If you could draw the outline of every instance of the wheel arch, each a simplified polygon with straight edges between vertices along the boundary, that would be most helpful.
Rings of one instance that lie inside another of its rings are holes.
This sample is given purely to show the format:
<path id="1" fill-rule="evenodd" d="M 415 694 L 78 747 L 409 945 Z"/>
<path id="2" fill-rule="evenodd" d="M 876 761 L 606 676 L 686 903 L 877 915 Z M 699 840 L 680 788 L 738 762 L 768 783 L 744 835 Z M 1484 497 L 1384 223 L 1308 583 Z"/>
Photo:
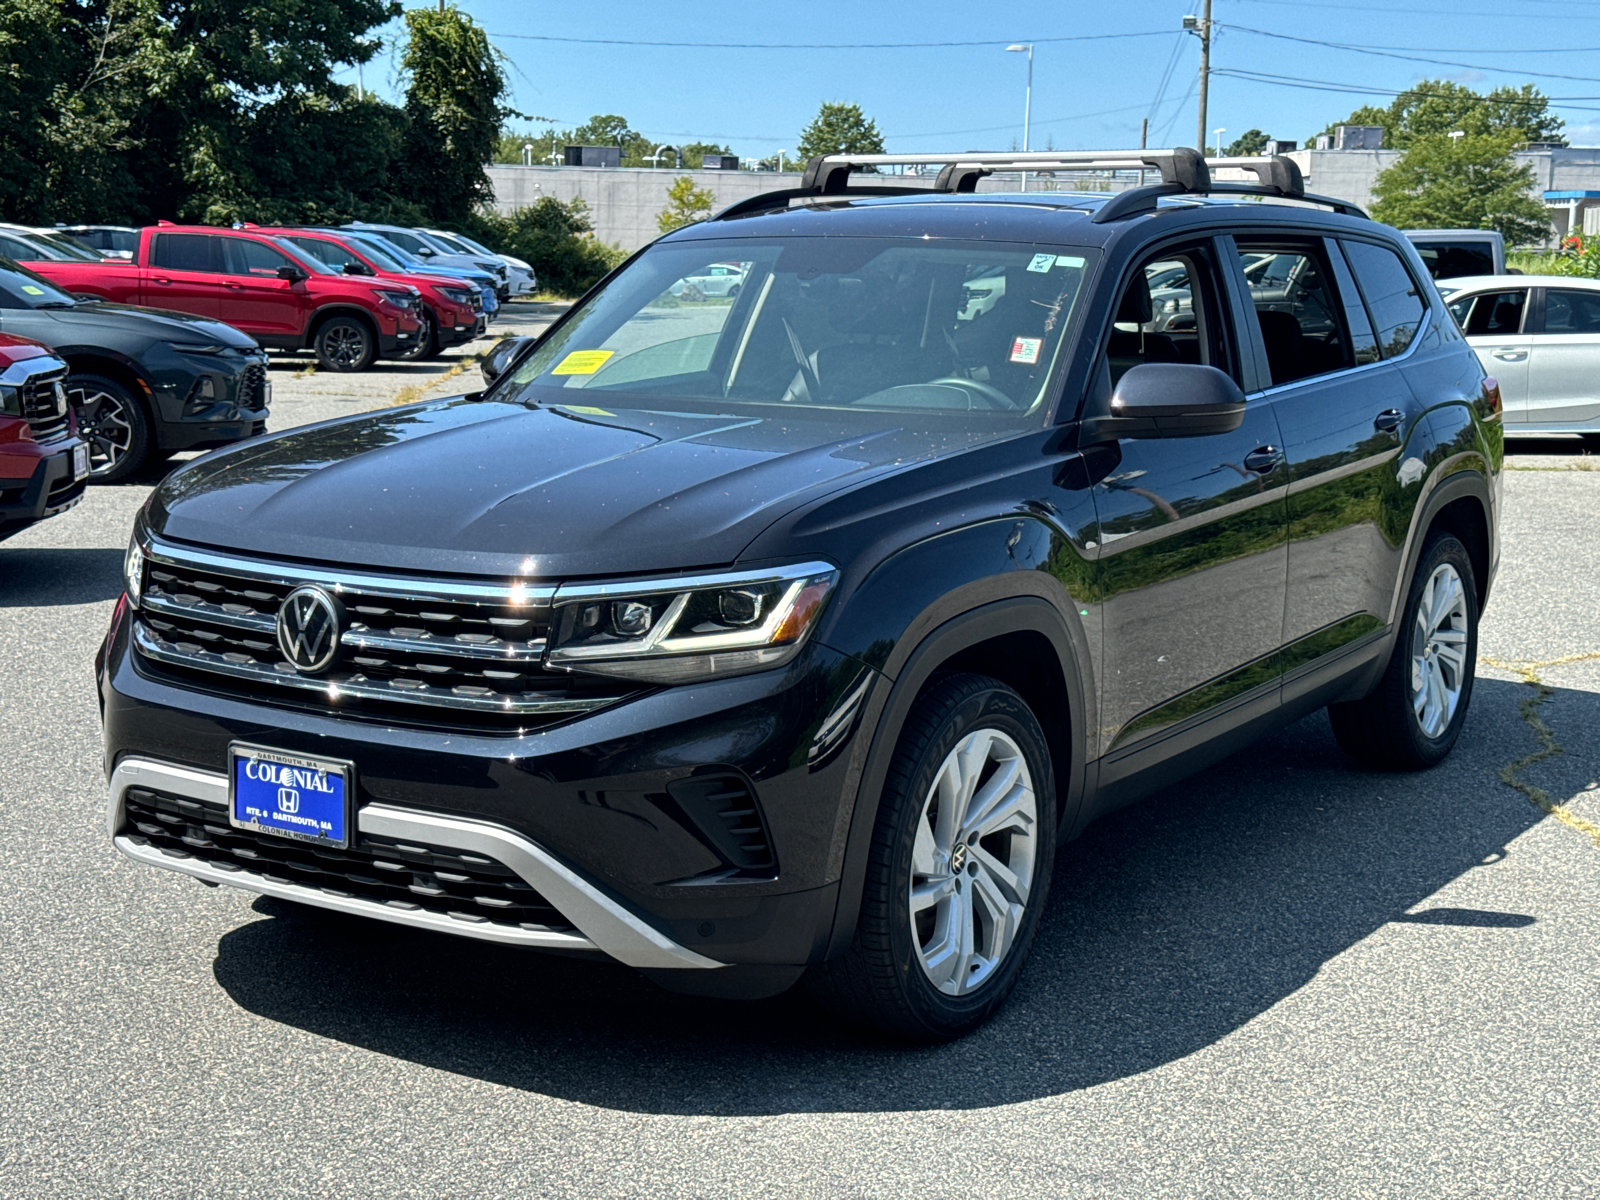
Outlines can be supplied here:
<path id="1" fill-rule="evenodd" d="M 345 316 L 353 317 L 362 322 L 374 339 L 374 348 L 376 352 L 379 335 L 378 325 L 372 315 L 358 305 L 343 303 L 332 303 L 317 309 L 311 315 L 303 340 L 303 347 L 312 347 L 319 332 L 328 321 L 336 317 Z"/>
<path id="2" fill-rule="evenodd" d="M 1024 595 L 993 601 L 948 618 L 923 635 L 900 659 L 879 710 L 872 716 L 872 736 L 855 790 L 840 875 L 839 896 L 825 957 L 832 958 L 847 950 L 858 920 L 872 836 L 882 790 L 903 729 L 916 702 L 934 678 L 955 670 L 990 676 L 1016 689 L 1039 717 L 1051 755 L 1061 838 L 1076 828 L 1074 819 L 1082 806 L 1086 772 L 1086 714 L 1085 683 L 1074 641 L 1057 607 L 1042 596 Z M 1063 719 L 1050 720 L 1052 706 L 1061 706 Z"/>

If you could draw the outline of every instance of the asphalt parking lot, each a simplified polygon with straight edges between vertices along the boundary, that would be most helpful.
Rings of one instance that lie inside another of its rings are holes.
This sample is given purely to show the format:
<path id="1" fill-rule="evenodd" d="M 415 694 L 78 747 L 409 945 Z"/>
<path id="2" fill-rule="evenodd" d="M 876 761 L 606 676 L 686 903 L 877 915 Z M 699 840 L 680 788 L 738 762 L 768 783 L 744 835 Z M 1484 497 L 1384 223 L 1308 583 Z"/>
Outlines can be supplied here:
<path id="1" fill-rule="evenodd" d="M 553 958 L 302 910 L 123 862 L 108 845 L 90 662 L 115 600 L 130 522 L 154 479 L 94 490 L 80 507 L 0 546 L 0 1087 L 0 1194 L 7 1197 L 1044 1196 L 1595 1196 L 1600 1193 L 1600 609 L 1600 472 L 1553 441 L 1513 444 L 1500 577 L 1482 631 L 1480 677 L 1464 739 L 1444 766 L 1420 776 L 1363 773 L 1341 756 L 1320 713 L 1165 794 L 1102 821 L 1061 853 L 1048 915 L 1023 982 L 998 1020 L 960 1043 L 933 1049 L 887 1048 L 831 1026 L 798 994 L 741 1005 L 666 995 L 622 967 Z M 460 356 L 349 377 L 274 365 L 274 428 L 476 386 L 476 369 Z M 552 310 L 517 305 L 495 334 L 536 330 Z"/>

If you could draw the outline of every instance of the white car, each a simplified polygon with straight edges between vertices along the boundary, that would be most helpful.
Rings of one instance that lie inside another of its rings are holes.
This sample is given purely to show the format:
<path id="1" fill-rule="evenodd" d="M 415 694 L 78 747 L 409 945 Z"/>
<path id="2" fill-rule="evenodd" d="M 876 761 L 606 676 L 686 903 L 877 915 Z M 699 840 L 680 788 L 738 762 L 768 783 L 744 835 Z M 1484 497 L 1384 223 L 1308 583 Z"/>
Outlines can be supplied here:
<path id="1" fill-rule="evenodd" d="M 1453 278 L 1439 283 L 1447 305 L 1488 373 L 1498 381 L 1502 398 L 1504 428 L 1508 434 L 1574 433 L 1600 445 L 1600 280 L 1561 276 L 1497 275 Z"/>
<path id="2" fill-rule="evenodd" d="M 534 294 L 539 288 L 535 269 L 524 260 L 503 254 L 497 254 L 462 234 L 424 228 L 425 233 L 449 248 L 467 254 L 486 255 L 498 259 L 508 267 L 508 293 L 513 296 Z"/>
<path id="3" fill-rule="evenodd" d="M 722 297 L 733 298 L 739 295 L 746 276 L 747 263 L 720 263 L 709 266 L 705 273 L 684 277 L 669 287 L 668 292 L 675 297 L 691 301 L 708 297 Z"/>

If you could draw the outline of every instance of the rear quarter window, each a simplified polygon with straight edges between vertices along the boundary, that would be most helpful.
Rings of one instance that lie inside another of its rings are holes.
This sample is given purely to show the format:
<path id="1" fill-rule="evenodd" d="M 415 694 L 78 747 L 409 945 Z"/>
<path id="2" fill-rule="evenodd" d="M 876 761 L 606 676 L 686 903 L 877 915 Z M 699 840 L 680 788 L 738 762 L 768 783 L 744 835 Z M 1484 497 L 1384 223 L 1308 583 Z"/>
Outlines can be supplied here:
<path id="1" fill-rule="evenodd" d="M 1343 245 L 1372 321 L 1379 345 L 1385 358 L 1394 357 L 1407 349 L 1416 335 L 1427 307 L 1420 289 L 1397 253 L 1391 249 L 1368 242 L 1346 241 Z"/>

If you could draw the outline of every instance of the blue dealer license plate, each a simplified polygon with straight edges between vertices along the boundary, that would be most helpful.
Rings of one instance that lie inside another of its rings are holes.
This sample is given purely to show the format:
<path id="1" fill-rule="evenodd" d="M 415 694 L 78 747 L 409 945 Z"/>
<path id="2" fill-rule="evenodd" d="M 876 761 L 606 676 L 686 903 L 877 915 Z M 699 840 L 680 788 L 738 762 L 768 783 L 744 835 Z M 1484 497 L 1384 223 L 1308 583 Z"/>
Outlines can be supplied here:
<path id="1" fill-rule="evenodd" d="M 296 755 L 268 748 L 237 744 L 230 746 L 230 822 L 235 827 L 340 848 L 349 846 L 351 801 L 354 789 L 354 770 L 351 762 Z"/>

